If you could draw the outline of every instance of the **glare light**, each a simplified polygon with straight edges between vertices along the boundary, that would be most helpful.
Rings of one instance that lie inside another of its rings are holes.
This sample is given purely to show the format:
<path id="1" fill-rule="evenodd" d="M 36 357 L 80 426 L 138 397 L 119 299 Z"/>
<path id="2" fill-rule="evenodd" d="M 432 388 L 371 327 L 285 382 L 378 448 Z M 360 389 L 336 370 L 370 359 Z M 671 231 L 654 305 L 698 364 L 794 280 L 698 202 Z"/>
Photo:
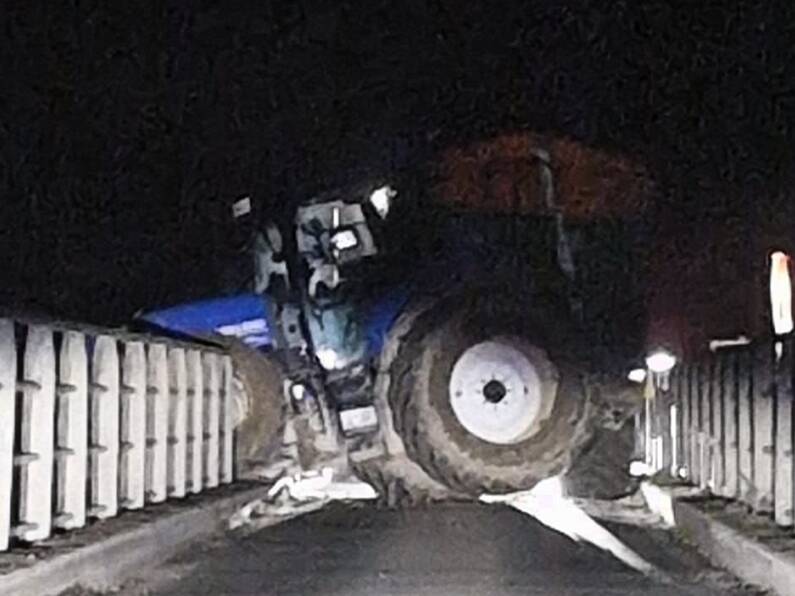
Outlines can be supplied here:
<path id="1" fill-rule="evenodd" d="M 391 200 L 397 193 L 393 188 L 387 185 L 377 189 L 372 192 L 369 198 L 370 202 L 380 217 L 385 218 L 390 210 Z"/>
<path id="2" fill-rule="evenodd" d="M 677 360 L 675 356 L 666 350 L 657 350 L 649 355 L 646 359 L 647 366 L 650 371 L 657 374 L 662 374 L 668 372 L 673 369 L 676 364 Z"/>
<path id="3" fill-rule="evenodd" d="M 336 233 L 332 236 L 330 241 L 333 248 L 337 250 L 342 251 L 358 246 L 358 238 L 353 230 L 343 230 Z"/>
<path id="4" fill-rule="evenodd" d="M 641 383 L 645 382 L 647 374 L 646 369 L 642 368 L 638 368 L 631 370 L 628 374 L 628 379 L 632 382 L 637 383 Z"/>
<path id="5" fill-rule="evenodd" d="M 319 362 L 322 367 L 327 370 L 331 370 L 337 367 L 339 361 L 338 354 L 333 349 L 325 348 L 317 351 L 316 355 Z"/>
<path id="6" fill-rule="evenodd" d="M 789 270 L 789 263 L 790 259 L 787 254 L 779 251 L 771 254 L 770 285 L 770 293 L 773 325 L 775 333 L 779 335 L 793 332 L 792 291 L 792 283 Z"/>
<path id="7" fill-rule="evenodd" d="M 306 394 L 306 386 L 301 383 L 294 383 L 290 388 L 291 396 L 297 401 L 303 400 Z"/>

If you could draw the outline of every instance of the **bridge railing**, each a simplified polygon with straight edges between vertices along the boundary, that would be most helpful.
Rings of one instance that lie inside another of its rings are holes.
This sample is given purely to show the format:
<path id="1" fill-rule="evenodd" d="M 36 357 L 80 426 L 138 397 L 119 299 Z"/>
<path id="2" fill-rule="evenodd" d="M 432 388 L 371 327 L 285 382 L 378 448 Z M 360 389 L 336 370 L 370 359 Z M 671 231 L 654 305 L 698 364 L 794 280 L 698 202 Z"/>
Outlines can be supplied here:
<path id="1" fill-rule="evenodd" d="M 795 499 L 795 472 L 793 467 L 793 380 L 795 373 L 795 341 L 790 337 L 783 340 L 722 349 L 700 362 L 678 364 L 667 376 L 655 378 L 655 391 L 650 392 L 638 422 L 638 441 L 648 469 L 677 477 L 714 495 L 743 502 L 753 511 L 771 515 L 779 526 L 792 528 Z"/>
<path id="2" fill-rule="evenodd" d="M 82 527 L 90 520 L 114 517 L 122 510 L 130 510 L 199 492 L 233 481 L 233 433 L 232 365 L 229 356 L 214 348 L 120 332 L 63 325 L 23 323 L 0 318 L 0 552 L 19 542 L 34 542 L 48 538 L 56 529 L 67 530 Z"/>

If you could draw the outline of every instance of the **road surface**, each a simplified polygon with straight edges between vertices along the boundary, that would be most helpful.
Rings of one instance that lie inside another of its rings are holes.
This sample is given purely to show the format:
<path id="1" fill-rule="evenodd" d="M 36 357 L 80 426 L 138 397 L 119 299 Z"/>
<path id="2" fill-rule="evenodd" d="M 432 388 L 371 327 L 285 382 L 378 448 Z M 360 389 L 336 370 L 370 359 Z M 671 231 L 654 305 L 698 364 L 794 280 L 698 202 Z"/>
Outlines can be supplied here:
<path id="1" fill-rule="evenodd" d="M 736 587 L 731 577 L 705 566 L 705 561 L 666 532 L 619 526 L 610 527 L 622 540 L 674 578 L 672 583 L 650 579 L 631 569 L 596 547 L 578 544 L 517 511 L 503 506 L 475 504 L 447 504 L 430 508 L 398 511 L 380 510 L 370 505 L 339 505 L 250 534 L 233 533 L 199 545 L 159 569 L 146 571 L 146 578 L 132 583 L 122 593 L 165 596 L 238 594 L 287 595 L 481 596 L 522 595 L 567 596 L 640 594 L 652 596 L 751 594 Z"/>

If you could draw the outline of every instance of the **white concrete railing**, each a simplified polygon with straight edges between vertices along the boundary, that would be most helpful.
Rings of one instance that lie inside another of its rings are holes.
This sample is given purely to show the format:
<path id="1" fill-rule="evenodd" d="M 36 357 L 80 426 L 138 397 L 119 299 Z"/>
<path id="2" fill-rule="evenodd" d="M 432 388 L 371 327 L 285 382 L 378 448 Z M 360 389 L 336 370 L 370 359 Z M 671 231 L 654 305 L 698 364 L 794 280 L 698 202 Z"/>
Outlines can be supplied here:
<path id="1" fill-rule="evenodd" d="M 795 524 L 795 470 L 793 466 L 793 411 L 795 368 L 795 339 L 791 338 L 719 350 L 703 362 L 679 364 L 657 387 L 638 421 L 638 442 L 648 470 L 674 476 L 713 495 L 742 502 L 758 513 L 770 515 L 780 527 L 789 528 Z"/>
<path id="2" fill-rule="evenodd" d="M 103 330 L 82 331 L 68 326 L 20 323 L 0 318 L 0 551 L 9 549 L 15 541 L 34 542 L 47 538 L 54 530 L 84 527 L 88 520 L 113 517 L 122 509 L 136 509 L 233 481 L 233 438 L 232 365 L 229 356 L 212 348 Z"/>

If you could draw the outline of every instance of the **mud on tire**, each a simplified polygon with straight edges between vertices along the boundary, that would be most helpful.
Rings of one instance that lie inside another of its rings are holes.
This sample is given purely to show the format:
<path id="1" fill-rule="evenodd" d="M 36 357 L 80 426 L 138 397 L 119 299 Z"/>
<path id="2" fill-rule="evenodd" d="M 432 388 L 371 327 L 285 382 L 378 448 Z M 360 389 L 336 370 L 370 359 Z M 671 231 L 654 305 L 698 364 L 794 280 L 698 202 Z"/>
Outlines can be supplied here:
<path id="1" fill-rule="evenodd" d="M 510 492 L 530 488 L 543 479 L 564 472 L 590 436 L 588 395 L 582 368 L 575 354 L 577 337 L 565 314 L 538 299 L 528 298 L 520 303 L 499 298 L 499 294 L 489 290 L 473 290 L 443 298 L 416 317 L 408 332 L 395 340 L 400 343 L 389 370 L 391 381 L 388 394 L 396 430 L 402 438 L 408 455 L 433 478 L 457 492 L 473 494 Z M 553 366 L 542 388 L 549 407 L 530 436 L 511 444 L 497 444 L 483 440 L 467 431 L 456 416 L 450 402 L 449 383 L 454 365 L 463 352 L 473 344 L 501 336 L 517 337 L 527 345 L 542 346 Z"/>

